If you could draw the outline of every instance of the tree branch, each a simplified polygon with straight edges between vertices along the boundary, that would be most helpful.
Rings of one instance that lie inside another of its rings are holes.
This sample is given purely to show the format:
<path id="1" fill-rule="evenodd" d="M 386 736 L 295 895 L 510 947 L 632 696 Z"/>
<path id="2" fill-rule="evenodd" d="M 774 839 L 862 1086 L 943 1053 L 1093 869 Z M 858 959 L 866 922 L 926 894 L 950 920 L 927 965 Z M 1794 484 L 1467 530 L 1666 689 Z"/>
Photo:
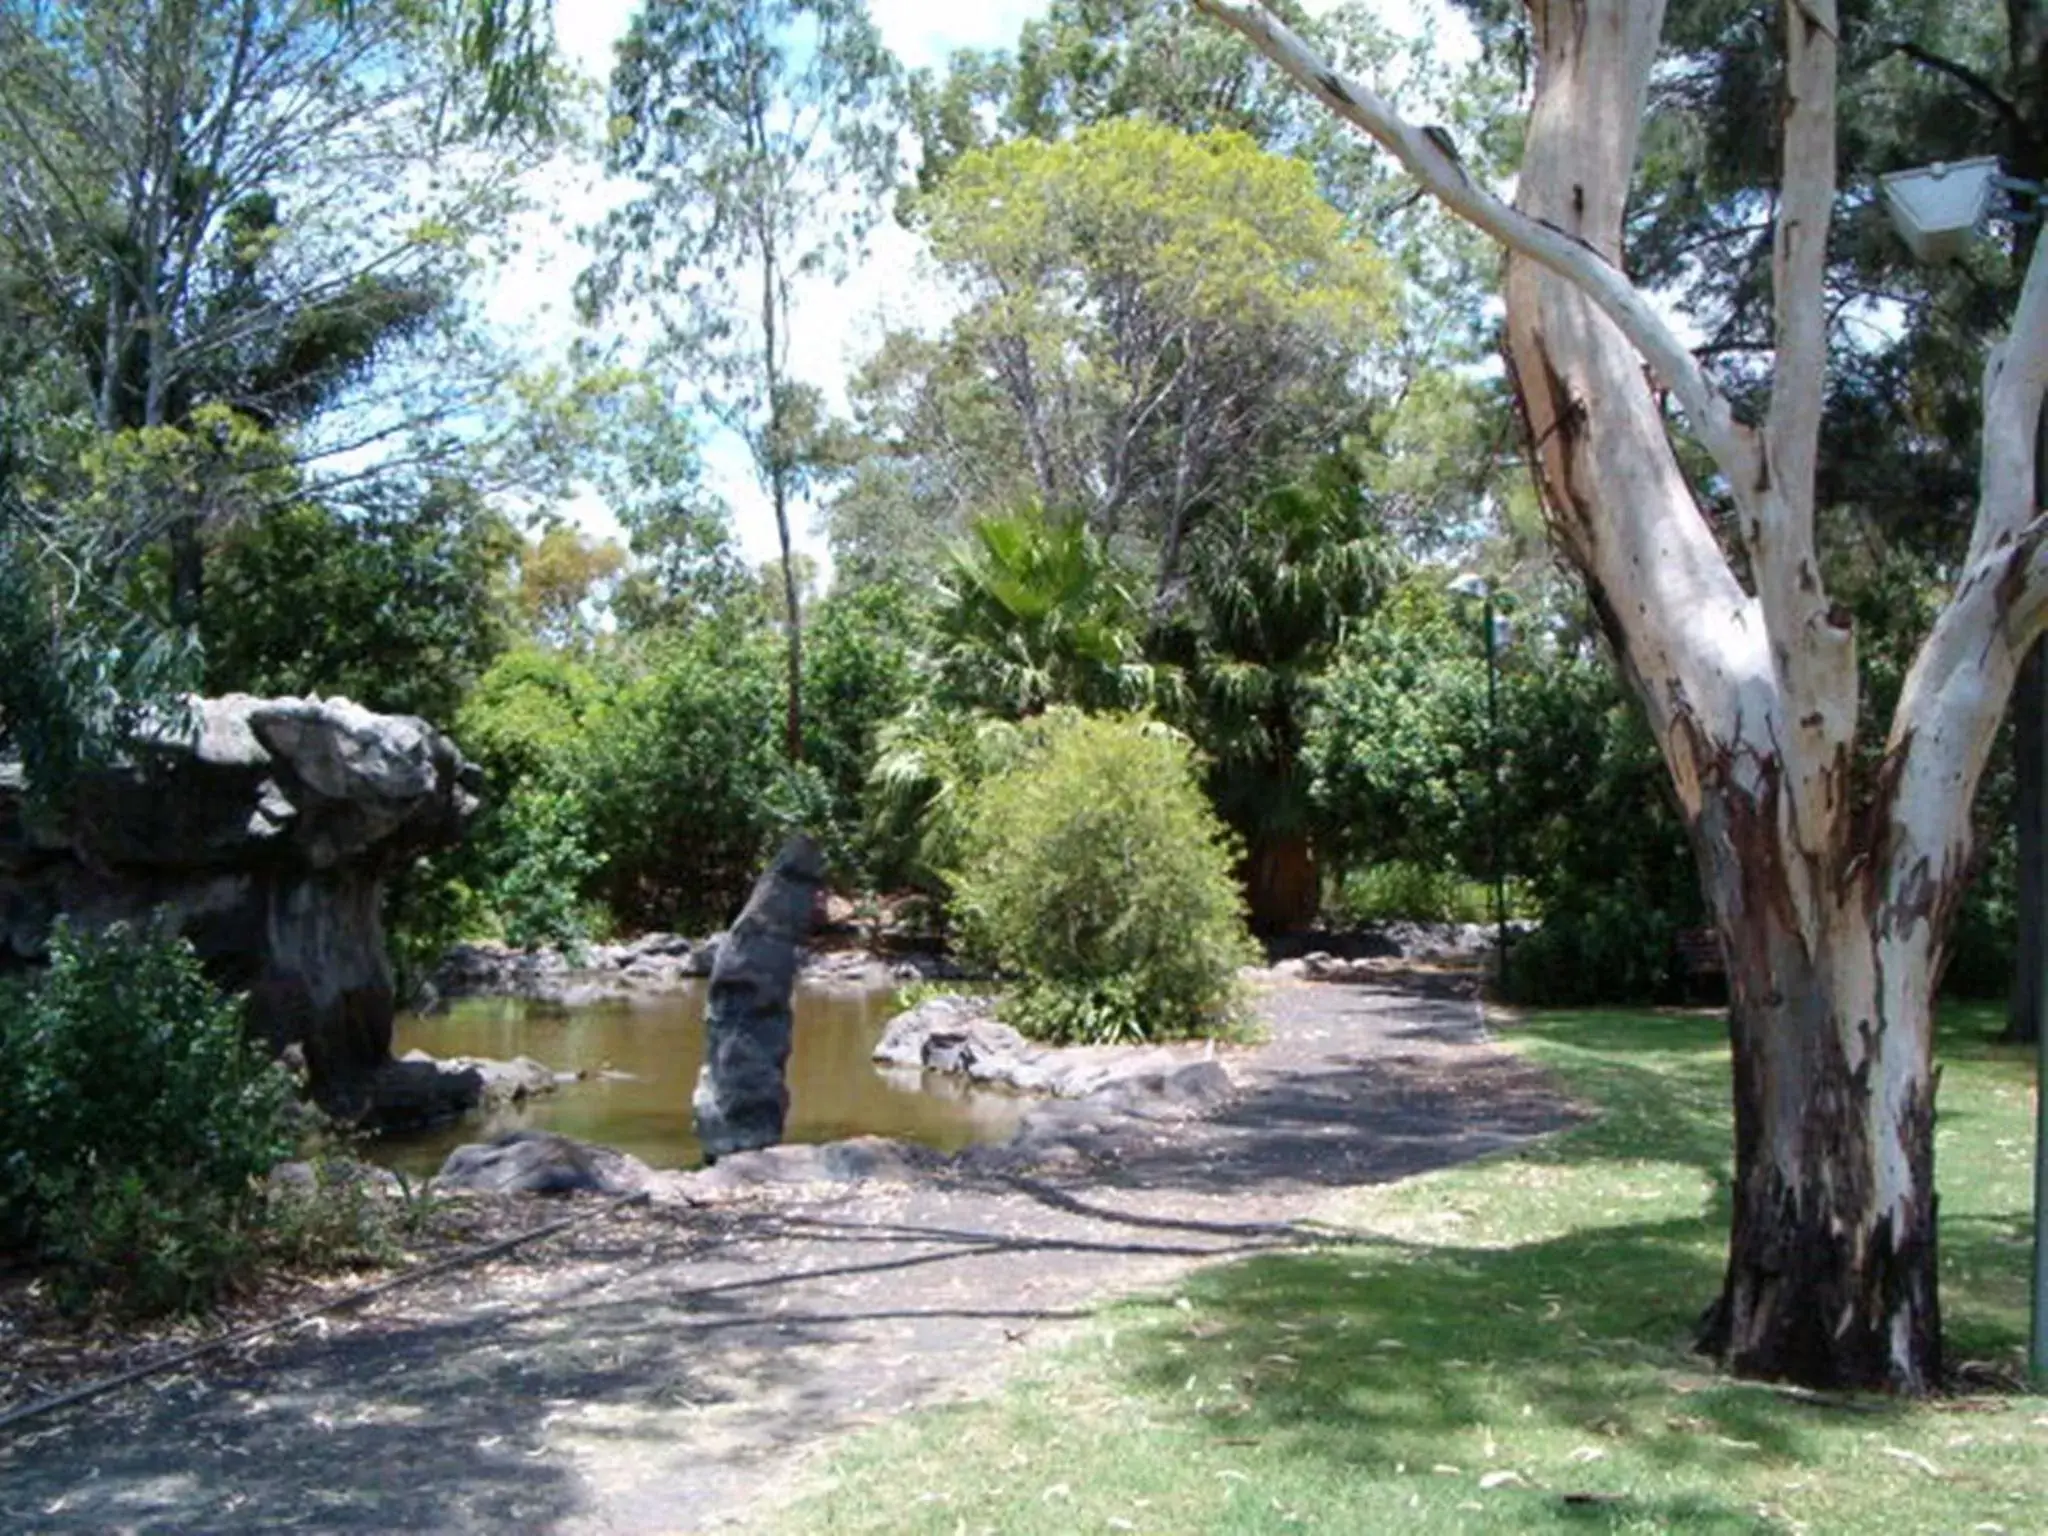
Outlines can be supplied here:
<path id="1" fill-rule="evenodd" d="M 2043 260 L 2046 241 L 2038 243 L 2028 266 L 2008 336 L 1987 357 L 1983 386 L 1984 416 L 1981 443 L 1979 512 L 1972 534 L 1969 562 L 1973 566 L 2019 535 L 2036 517 L 2036 428 L 2048 384 L 2048 260 Z"/>
<path id="2" fill-rule="evenodd" d="M 1226 0 L 1194 0 L 1197 9 L 1242 34 L 1255 48 L 1334 113 L 1382 145 L 1444 206 L 1501 244 L 1555 272 L 1587 294 L 1630 341 L 1683 409 L 1691 429 L 1726 478 L 1740 503 L 1753 501 L 1759 451 L 1752 431 L 1736 419 L 1728 399 L 1639 290 L 1602 253 L 1554 225 L 1527 216 L 1474 182 L 1463 167 L 1420 129 L 1404 120 L 1369 86 L 1337 72 L 1263 7 Z"/>
<path id="3" fill-rule="evenodd" d="M 1827 364 L 1827 241 L 1836 187 L 1836 17 L 1834 0 L 1795 0 L 1785 7 L 1787 56 L 1780 203 L 1774 224 L 1772 262 L 1776 358 L 1767 428 L 1769 463 L 1781 505 L 1807 525 L 1804 540 L 1790 530 L 1802 556 L 1810 554 L 1813 483 Z"/>
<path id="4" fill-rule="evenodd" d="M 2029 141 L 2033 135 L 2021 109 L 1983 76 L 1969 67 L 1937 54 L 1910 40 L 1898 39 L 1879 51 L 1873 63 L 1892 56 L 1903 56 L 1962 85 L 1968 93 L 1993 109 L 2018 142 Z"/>
<path id="5" fill-rule="evenodd" d="M 2023 656 L 2048 627 L 2048 518 L 2036 505 L 2037 434 L 2048 384 L 2048 242 L 2039 243 L 2030 261 L 2010 334 L 1990 355 L 1985 368 L 1979 511 L 1963 572 L 1906 678 L 1889 735 L 1887 754 L 1893 776 L 1888 849 L 1896 884 L 1921 859 L 1936 871 L 1961 860 L 1970 840 L 1970 808 Z"/>

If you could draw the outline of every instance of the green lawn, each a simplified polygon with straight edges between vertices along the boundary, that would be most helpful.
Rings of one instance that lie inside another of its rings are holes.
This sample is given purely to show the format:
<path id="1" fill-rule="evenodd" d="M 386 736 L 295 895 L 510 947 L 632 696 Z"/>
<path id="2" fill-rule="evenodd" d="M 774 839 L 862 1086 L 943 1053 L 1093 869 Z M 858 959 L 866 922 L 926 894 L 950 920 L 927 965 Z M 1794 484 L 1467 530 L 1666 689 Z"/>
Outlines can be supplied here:
<path id="1" fill-rule="evenodd" d="M 954 1533 L 1588 1531 L 2048 1531 L 2048 1399 L 1991 1392 L 1910 1408 L 1884 1401 L 1821 1404 L 1719 1377 L 1687 1348 L 1694 1319 L 1714 1291 L 1722 1258 L 1728 1149 L 1725 1049 L 1719 1022 L 1705 1017 L 1556 1012 L 1514 1027 L 1509 1038 L 1602 1111 L 1597 1119 L 1532 1151 L 1352 1196 L 1340 1215 L 1364 1239 L 1210 1270 L 1174 1293 L 1105 1311 L 1081 1343 L 1045 1360 L 994 1402 L 914 1415 L 859 1438 L 831 1464 L 810 1497 L 775 1517 L 778 1530 Z M 1981 1008 L 1945 1016 L 1939 1142 L 1947 1329 L 1952 1361 L 1978 1361 L 2009 1377 L 2023 1366 L 2031 1189 L 2031 1056 L 1985 1043 L 1997 1021 Z"/>

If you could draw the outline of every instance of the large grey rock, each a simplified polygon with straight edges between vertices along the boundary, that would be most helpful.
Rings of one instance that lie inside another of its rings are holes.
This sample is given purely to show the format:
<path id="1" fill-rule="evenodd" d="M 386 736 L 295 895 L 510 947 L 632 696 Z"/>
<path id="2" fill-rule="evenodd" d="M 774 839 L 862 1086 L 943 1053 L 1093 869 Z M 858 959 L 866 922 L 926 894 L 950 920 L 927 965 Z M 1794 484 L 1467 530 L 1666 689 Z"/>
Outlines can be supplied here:
<path id="1" fill-rule="evenodd" d="M 43 955 L 55 916 L 98 927 L 164 910 L 224 984 L 249 994 L 252 1027 L 276 1049 L 299 1046 L 320 1101 L 377 1119 L 374 1082 L 389 1060 L 394 1001 L 380 913 L 383 880 L 422 851 L 456 842 L 476 803 L 477 774 L 447 738 L 419 719 L 375 714 L 344 700 L 230 697 L 193 701 L 190 722 L 166 722 L 123 764 L 80 781 L 61 820 L 40 815 L 26 801 L 18 774 L 0 773 L 0 964 L 34 964 Z"/>
<path id="2" fill-rule="evenodd" d="M 788 1104 L 785 1070 L 791 1044 L 791 1001 L 801 945 L 809 930 L 824 872 L 822 857 L 809 838 L 791 838 L 755 886 L 740 917 L 719 946 L 710 981 L 705 1028 L 704 1060 L 692 1101 L 698 1138 L 708 1162 L 732 1153 L 770 1146 L 781 1140 Z"/>
<path id="3" fill-rule="evenodd" d="M 1040 1047 L 994 1017 L 995 1000 L 984 996 L 941 995 L 891 1019 L 872 1055 L 883 1066 L 948 1074 L 977 1084 L 1062 1099 L 1089 1100 L 1135 1118 L 1182 1118 L 1204 1112 L 1228 1099 L 1234 1090 L 1228 1070 L 1213 1059 L 1190 1060 L 1183 1047 Z"/>
<path id="4" fill-rule="evenodd" d="M 459 1146 L 451 1152 L 431 1185 L 438 1192 L 563 1194 L 567 1193 L 632 1194 L 648 1188 L 653 1172 L 640 1160 L 610 1148 L 583 1143 L 555 1133 L 517 1129 L 488 1142 Z"/>
<path id="5" fill-rule="evenodd" d="M 441 957 L 430 983 L 433 995 L 440 1000 L 479 996 L 522 998 L 564 1008 L 678 992 L 711 974 L 722 934 L 697 941 L 670 934 L 656 934 L 625 944 L 587 945 L 572 955 L 550 948 L 523 950 L 488 941 L 455 944 Z"/>

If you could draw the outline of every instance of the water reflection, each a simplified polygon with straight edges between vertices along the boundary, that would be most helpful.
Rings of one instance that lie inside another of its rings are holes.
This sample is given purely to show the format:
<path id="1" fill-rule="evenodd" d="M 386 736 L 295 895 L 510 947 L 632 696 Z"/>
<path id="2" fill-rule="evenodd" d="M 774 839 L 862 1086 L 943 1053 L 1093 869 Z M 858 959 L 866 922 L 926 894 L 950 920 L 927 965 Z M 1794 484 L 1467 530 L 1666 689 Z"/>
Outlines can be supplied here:
<path id="1" fill-rule="evenodd" d="M 377 1148 L 378 1160 L 408 1172 L 432 1173 L 451 1147 L 520 1125 L 545 1129 L 624 1150 L 657 1167 L 688 1167 L 702 1161 L 691 1123 L 690 1098 L 702 1056 L 705 988 L 700 982 L 677 994 L 573 1009 L 552 1008 L 511 999 L 470 999 L 434 1016 L 401 1016 L 395 1050 L 508 1059 L 523 1054 L 559 1070 L 588 1074 L 550 1097 L 496 1115 L 484 1126 L 473 1120 L 431 1133 L 389 1140 Z M 889 992 L 799 988 L 795 1002 L 794 1046 L 789 1072 L 791 1106 L 786 1141 L 817 1142 L 864 1134 L 898 1137 L 949 1150 L 1010 1136 L 1026 1105 L 1012 1096 L 967 1089 L 950 1078 L 877 1068 L 869 1056 L 887 1020 Z"/>

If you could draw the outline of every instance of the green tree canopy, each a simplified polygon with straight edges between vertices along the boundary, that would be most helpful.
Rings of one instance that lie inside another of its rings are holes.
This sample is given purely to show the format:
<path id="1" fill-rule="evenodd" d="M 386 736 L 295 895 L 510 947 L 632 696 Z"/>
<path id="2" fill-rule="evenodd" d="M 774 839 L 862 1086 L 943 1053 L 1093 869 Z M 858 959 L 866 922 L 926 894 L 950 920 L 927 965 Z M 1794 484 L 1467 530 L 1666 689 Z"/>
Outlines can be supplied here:
<path id="1" fill-rule="evenodd" d="M 1161 596 L 1171 594 L 1188 534 L 1206 510 L 1238 500 L 1336 444 L 1356 416 L 1356 360 L 1390 330 L 1393 284 L 1385 262 L 1349 235 L 1302 163 L 1265 153 L 1236 132 L 1189 134 L 1137 119 L 1089 127 L 1058 143 L 1023 140 L 965 154 L 919 209 L 939 269 L 964 292 L 968 308 L 936 346 L 892 342 L 893 390 L 919 402 L 876 418 L 899 437 L 875 445 L 884 464 L 916 460 L 908 480 L 945 527 L 1030 499 L 1079 510 L 1098 539 L 1148 550 Z M 1007 435 L 999 477 L 976 450 Z"/>

